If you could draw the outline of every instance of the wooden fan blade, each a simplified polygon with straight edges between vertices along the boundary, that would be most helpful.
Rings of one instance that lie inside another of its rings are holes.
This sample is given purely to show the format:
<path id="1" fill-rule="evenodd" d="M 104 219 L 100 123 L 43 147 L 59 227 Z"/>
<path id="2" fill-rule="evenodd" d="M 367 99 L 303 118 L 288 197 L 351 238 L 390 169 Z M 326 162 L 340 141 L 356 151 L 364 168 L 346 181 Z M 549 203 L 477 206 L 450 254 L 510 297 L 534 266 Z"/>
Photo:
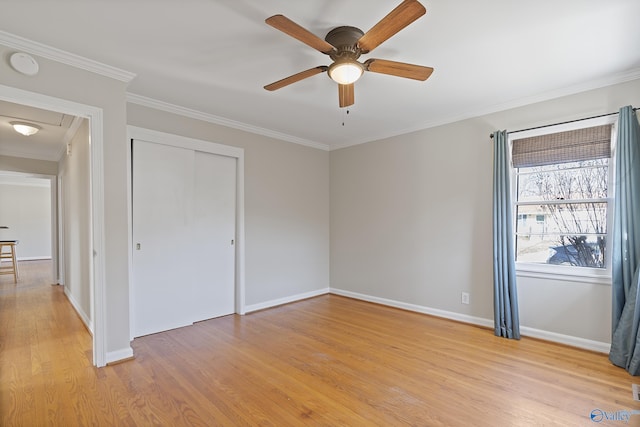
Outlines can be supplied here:
<path id="1" fill-rule="evenodd" d="M 423 81 L 430 77 L 430 76 L 434 70 L 433 68 L 405 63 L 372 58 L 364 62 L 364 66 L 367 71 L 391 75 L 395 76 Z"/>
<path id="2" fill-rule="evenodd" d="M 265 22 L 275 28 L 319 51 L 323 53 L 328 54 L 335 50 L 333 46 L 324 40 L 318 37 L 309 31 L 282 15 L 275 15 L 266 19 Z"/>
<path id="3" fill-rule="evenodd" d="M 405 0 L 381 20 L 358 40 L 358 45 L 363 53 L 368 53 L 385 41 L 426 13 L 425 7 L 416 0 Z"/>
<path id="4" fill-rule="evenodd" d="M 339 104 L 340 108 L 348 107 L 354 104 L 354 83 L 345 85 L 341 84 L 338 85 L 339 91 Z"/>
<path id="5" fill-rule="evenodd" d="M 268 85 L 264 86 L 264 89 L 271 91 L 273 91 L 289 85 L 299 81 L 323 72 L 327 71 L 328 67 L 326 66 L 319 66 L 298 73 L 275 82 Z"/>

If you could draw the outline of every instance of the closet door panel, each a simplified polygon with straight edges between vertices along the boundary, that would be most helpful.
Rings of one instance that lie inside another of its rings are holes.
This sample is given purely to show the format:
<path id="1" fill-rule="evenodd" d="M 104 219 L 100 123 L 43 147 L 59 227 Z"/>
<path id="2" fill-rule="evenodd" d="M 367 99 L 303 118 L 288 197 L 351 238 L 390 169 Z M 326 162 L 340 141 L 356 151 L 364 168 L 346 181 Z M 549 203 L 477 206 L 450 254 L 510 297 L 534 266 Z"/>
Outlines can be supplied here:
<path id="1" fill-rule="evenodd" d="M 133 146 L 133 262 L 132 323 L 134 336 L 140 336 L 189 325 L 193 322 L 190 308 L 194 298 L 194 276 L 191 248 L 193 199 L 194 195 L 192 173 L 194 162 L 194 151 L 136 140 Z"/>
<path id="2" fill-rule="evenodd" d="M 236 219 L 236 159 L 204 152 L 195 152 L 194 181 L 195 188 L 194 209 L 193 245 L 196 249 L 192 254 L 197 277 L 197 298 L 193 306 L 194 321 L 198 321 L 231 314 L 235 312 L 235 241 Z"/>

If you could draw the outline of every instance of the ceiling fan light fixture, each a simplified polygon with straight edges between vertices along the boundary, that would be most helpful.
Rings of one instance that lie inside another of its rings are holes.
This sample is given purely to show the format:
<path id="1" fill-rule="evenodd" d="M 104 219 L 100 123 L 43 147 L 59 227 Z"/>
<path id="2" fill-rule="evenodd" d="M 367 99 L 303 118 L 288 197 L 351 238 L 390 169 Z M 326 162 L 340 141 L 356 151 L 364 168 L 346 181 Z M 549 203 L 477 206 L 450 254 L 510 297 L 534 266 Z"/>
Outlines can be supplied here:
<path id="1" fill-rule="evenodd" d="M 36 134 L 41 128 L 41 127 L 31 123 L 23 122 L 9 122 L 13 127 L 15 131 L 25 136 L 30 136 Z"/>
<path id="2" fill-rule="evenodd" d="M 350 60 L 346 61 L 339 61 L 335 62 L 329 67 L 328 74 L 336 83 L 345 85 L 354 83 L 362 76 L 364 69 L 360 63 L 354 60 Z"/>
<path id="3" fill-rule="evenodd" d="M 371 58 L 362 63 L 358 61 L 360 55 L 368 53 L 422 16 L 426 13 L 426 8 L 417 0 L 403 0 L 400 4 L 379 21 L 365 33 L 358 28 L 350 26 L 338 26 L 329 31 L 323 40 L 308 30 L 281 14 L 271 16 L 265 20 L 267 24 L 292 37 L 323 54 L 328 55 L 333 62 L 328 66 L 322 65 L 298 73 L 264 86 L 265 90 L 273 91 L 326 71 L 330 78 L 338 84 L 339 107 L 343 108 L 354 104 L 354 84 L 365 71 L 424 81 L 432 74 L 434 68 L 393 61 Z"/>

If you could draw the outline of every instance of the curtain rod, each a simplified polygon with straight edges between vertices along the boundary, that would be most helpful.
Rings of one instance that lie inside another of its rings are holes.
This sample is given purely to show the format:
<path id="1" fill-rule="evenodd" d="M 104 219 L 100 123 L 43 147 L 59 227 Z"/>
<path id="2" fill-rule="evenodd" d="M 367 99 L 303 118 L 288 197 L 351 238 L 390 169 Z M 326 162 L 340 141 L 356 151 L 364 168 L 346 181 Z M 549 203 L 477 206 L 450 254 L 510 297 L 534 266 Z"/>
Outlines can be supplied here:
<path id="1" fill-rule="evenodd" d="M 526 131 L 539 129 L 554 126 L 572 123 L 587 120 L 618 114 L 620 112 L 611 112 L 613 113 L 602 114 L 600 115 L 577 119 L 558 123 L 552 124 L 543 125 L 515 131 L 507 132 L 507 134 L 517 133 Z M 494 133 L 490 133 L 490 138 L 494 138 Z M 633 108 L 633 111 L 636 111 L 640 108 Z"/>

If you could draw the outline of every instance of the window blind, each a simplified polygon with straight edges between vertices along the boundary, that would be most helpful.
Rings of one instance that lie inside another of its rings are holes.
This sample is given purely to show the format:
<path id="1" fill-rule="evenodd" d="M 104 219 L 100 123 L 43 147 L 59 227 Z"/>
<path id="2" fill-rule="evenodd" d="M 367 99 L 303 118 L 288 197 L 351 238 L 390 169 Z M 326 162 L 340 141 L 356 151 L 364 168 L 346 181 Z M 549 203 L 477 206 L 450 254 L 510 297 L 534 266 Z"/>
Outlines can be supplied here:
<path id="1" fill-rule="evenodd" d="M 553 164 L 607 158 L 611 157 L 611 124 L 598 126 L 513 140 L 512 153 L 513 166 L 516 168 L 548 165 Z"/>

